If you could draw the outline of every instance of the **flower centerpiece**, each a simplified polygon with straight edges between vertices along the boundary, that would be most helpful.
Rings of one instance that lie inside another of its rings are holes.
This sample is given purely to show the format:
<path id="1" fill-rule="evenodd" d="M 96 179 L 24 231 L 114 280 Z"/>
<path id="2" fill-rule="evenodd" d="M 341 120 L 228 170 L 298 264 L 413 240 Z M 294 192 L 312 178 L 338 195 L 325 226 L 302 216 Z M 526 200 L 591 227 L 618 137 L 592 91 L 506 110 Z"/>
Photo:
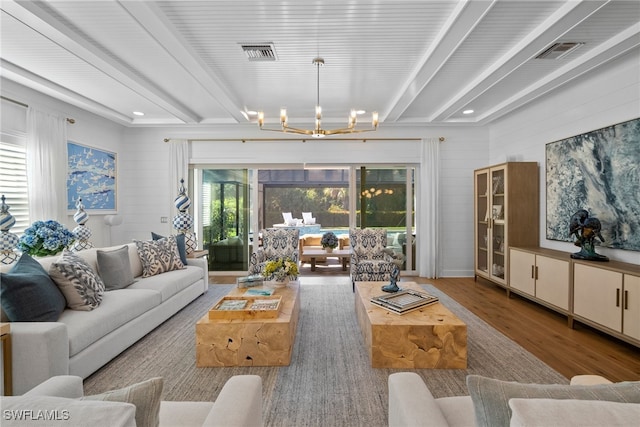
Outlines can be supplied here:
<path id="1" fill-rule="evenodd" d="M 54 255 L 60 252 L 65 248 L 71 245 L 75 239 L 74 234 L 57 221 L 51 220 L 45 221 L 36 221 L 28 228 L 24 232 L 19 241 L 18 246 L 22 251 L 34 256 L 45 256 Z"/>
<path id="2" fill-rule="evenodd" d="M 321 244 L 323 248 L 329 252 L 336 248 L 338 245 L 338 239 L 336 235 L 332 232 L 329 231 L 324 233 L 321 239 Z"/>
<path id="3" fill-rule="evenodd" d="M 263 276 L 268 280 L 274 280 L 278 282 L 283 282 L 287 279 L 296 280 L 298 273 L 298 268 L 297 263 L 288 258 L 280 258 L 266 262 L 263 271 Z"/>

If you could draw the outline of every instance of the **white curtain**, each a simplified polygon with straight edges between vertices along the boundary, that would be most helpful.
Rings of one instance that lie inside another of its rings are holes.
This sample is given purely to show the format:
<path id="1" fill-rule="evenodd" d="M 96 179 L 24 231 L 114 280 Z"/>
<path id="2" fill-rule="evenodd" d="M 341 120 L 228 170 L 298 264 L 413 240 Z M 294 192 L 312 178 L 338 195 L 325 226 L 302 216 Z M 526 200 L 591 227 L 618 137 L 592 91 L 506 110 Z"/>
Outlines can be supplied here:
<path id="1" fill-rule="evenodd" d="M 184 185 L 188 190 L 188 174 L 189 146 L 188 141 L 184 139 L 173 139 L 168 142 L 170 147 L 169 160 L 169 181 L 170 209 L 169 222 L 172 222 L 173 218 L 178 212 L 174 205 L 174 201 L 179 192 L 180 182 L 181 178 L 185 181 Z M 169 231 L 173 231 L 172 225 Z"/>
<path id="2" fill-rule="evenodd" d="M 420 277 L 437 278 L 439 274 L 439 242 L 440 238 L 439 225 L 440 198 L 439 191 L 440 161 L 440 143 L 438 138 L 423 139 L 422 150 L 421 182 L 423 187 L 422 192 L 424 198 L 421 204 L 422 209 L 421 222 L 419 230 L 421 258 L 419 273 Z"/>
<path id="3" fill-rule="evenodd" d="M 27 112 L 27 129 L 26 152 L 29 199 L 29 213 L 30 221 L 54 219 L 64 223 L 67 215 L 66 184 L 67 169 L 66 124 L 66 118 L 56 116 L 28 107 Z"/>

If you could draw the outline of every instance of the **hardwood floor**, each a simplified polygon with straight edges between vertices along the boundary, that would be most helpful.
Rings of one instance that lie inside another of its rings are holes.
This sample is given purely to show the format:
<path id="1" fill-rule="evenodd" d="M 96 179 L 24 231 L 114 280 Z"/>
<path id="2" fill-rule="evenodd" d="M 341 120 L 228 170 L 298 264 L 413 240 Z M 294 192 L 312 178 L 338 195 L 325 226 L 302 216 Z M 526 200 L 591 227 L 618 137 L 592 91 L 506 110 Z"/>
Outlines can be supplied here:
<path id="1" fill-rule="evenodd" d="M 417 277 L 406 277 L 402 280 L 434 285 L 491 325 L 516 342 L 557 371 L 568 378 L 581 374 L 594 374 L 601 375 L 613 381 L 640 381 L 640 349 L 575 321 L 575 329 L 568 328 L 566 317 L 513 294 L 507 298 L 505 290 L 481 278 L 476 282 L 471 278 L 426 279 Z M 322 277 L 349 274 L 336 269 L 314 274 L 302 267 L 301 274 Z M 210 276 L 210 283 L 235 283 L 235 278 L 226 276 Z"/>
<path id="2" fill-rule="evenodd" d="M 613 381 L 640 381 L 640 349 L 575 321 L 575 330 L 567 327 L 567 318 L 546 308 L 513 294 L 507 298 L 505 290 L 481 278 L 476 282 L 471 278 L 424 279 L 416 277 L 405 279 L 434 285 L 488 323 L 516 342 L 553 368 L 568 378 L 581 374 L 596 374 L 601 375 Z"/>

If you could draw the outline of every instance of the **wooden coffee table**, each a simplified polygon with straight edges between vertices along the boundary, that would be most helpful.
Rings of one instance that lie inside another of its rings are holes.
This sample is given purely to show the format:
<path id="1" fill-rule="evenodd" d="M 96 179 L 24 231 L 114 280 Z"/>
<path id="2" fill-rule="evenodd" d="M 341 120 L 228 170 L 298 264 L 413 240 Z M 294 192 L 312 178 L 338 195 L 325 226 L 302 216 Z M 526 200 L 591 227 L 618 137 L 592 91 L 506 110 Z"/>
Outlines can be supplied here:
<path id="1" fill-rule="evenodd" d="M 316 271 L 316 258 L 324 258 L 335 257 L 341 259 L 342 268 L 343 272 L 347 270 L 347 264 L 351 257 L 351 249 L 335 249 L 331 252 L 327 252 L 323 249 L 305 249 L 303 246 L 302 255 L 311 259 L 311 271 Z"/>
<path id="2" fill-rule="evenodd" d="M 432 304 L 411 312 L 400 315 L 389 311 L 370 302 L 371 297 L 386 294 L 380 289 L 384 282 L 355 282 L 355 309 L 359 325 L 369 352 L 372 368 L 418 368 L 463 369 L 467 368 L 467 326 L 440 302 Z M 403 289 L 412 289 L 422 292 L 426 292 L 414 282 L 398 282 Z"/>
<path id="3" fill-rule="evenodd" d="M 196 367 L 248 366 L 286 366 L 290 364 L 291 357 L 300 309 L 299 282 L 293 281 L 283 288 L 277 288 L 273 295 L 282 297 L 282 307 L 277 318 L 267 319 L 210 319 L 208 313 L 199 320 L 196 325 Z M 248 288 L 234 288 L 227 296 L 242 296 Z"/>

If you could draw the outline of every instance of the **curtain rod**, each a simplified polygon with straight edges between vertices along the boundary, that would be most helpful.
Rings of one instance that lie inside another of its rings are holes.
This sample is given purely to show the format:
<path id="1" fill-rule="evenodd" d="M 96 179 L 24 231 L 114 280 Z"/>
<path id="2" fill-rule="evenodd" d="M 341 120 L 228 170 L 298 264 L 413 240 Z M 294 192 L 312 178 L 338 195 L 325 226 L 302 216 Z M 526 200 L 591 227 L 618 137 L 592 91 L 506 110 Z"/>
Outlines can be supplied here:
<path id="1" fill-rule="evenodd" d="M 310 140 L 317 140 L 310 138 L 300 138 L 302 139 L 288 138 L 284 139 L 280 138 L 212 138 L 190 139 L 187 138 L 188 141 L 201 141 L 224 142 L 240 142 L 244 143 L 249 142 L 270 142 L 279 141 L 277 142 L 291 141 L 298 142 L 296 141 L 306 142 Z M 364 142 L 371 141 L 421 141 L 423 138 L 331 138 L 332 141 L 360 141 Z M 162 140 L 166 143 L 176 138 L 165 138 Z M 445 142 L 445 137 L 438 137 L 439 142 Z"/>
<path id="2" fill-rule="evenodd" d="M 3 96 L 0 96 L 0 98 L 9 102 L 16 104 L 25 108 L 27 108 L 30 106 L 29 105 L 19 101 Z M 75 124 L 75 119 L 71 118 L 66 118 L 66 121 L 70 124 Z"/>

